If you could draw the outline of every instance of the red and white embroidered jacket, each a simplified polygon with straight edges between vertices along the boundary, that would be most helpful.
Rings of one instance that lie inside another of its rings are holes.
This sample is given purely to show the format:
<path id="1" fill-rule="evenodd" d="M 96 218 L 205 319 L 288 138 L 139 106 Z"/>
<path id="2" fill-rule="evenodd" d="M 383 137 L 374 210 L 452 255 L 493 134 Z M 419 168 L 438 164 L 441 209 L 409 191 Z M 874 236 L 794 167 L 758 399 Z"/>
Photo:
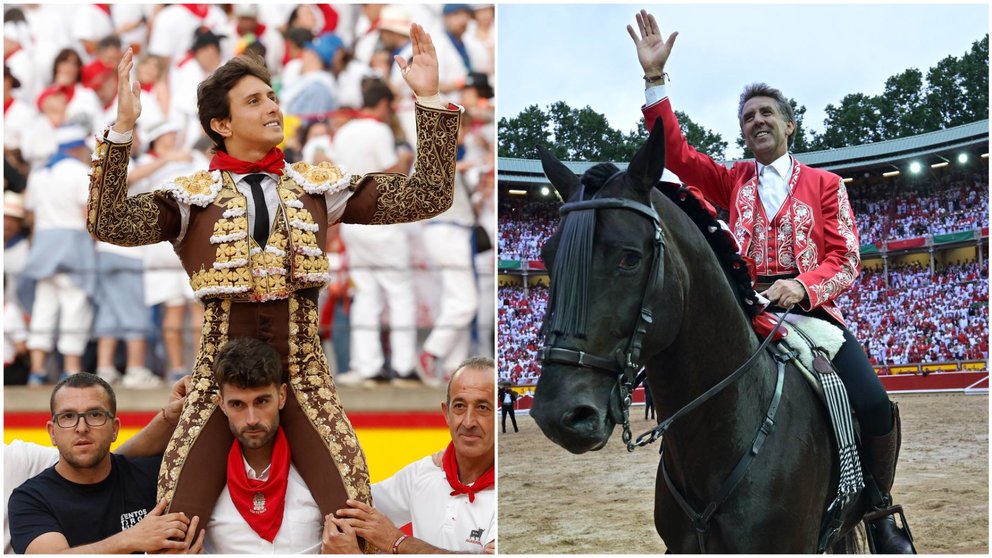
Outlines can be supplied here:
<path id="1" fill-rule="evenodd" d="M 649 130 L 659 116 L 665 128 L 666 142 L 666 166 L 684 182 L 698 188 L 711 202 L 729 209 L 729 226 L 740 246 L 742 254 L 754 258 L 759 275 L 780 273 L 794 268 L 809 297 L 799 305 L 806 311 L 821 307 L 843 325 L 843 317 L 833 301 L 852 284 L 860 271 L 859 241 L 854 218 L 846 189 L 839 176 L 827 171 L 812 168 L 795 161 L 788 182 L 789 196 L 771 222 L 766 218 L 758 194 L 757 166 L 755 162 L 737 162 L 729 169 L 689 146 L 681 131 L 669 99 L 664 99 L 642 109 Z M 791 254 L 788 244 L 791 237 Z"/>

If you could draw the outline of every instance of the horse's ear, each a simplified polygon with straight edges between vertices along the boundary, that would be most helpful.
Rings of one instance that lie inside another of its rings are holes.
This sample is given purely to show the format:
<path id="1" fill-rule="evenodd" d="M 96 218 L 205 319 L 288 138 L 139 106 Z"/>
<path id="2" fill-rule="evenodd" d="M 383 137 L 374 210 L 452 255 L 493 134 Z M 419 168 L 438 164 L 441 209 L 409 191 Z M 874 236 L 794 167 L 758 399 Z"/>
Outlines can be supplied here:
<path id="1" fill-rule="evenodd" d="M 661 178 L 665 165 L 665 144 L 664 127 L 659 116 L 655 121 L 651 132 L 647 140 L 631 161 L 627 169 L 628 178 L 642 191 L 649 192 Z"/>
<path id="2" fill-rule="evenodd" d="M 557 190 L 563 201 L 567 201 L 579 186 L 580 182 L 579 178 L 553 155 L 551 152 L 542 146 L 538 145 L 537 148 L 544 172 L 554 188 Z"/>

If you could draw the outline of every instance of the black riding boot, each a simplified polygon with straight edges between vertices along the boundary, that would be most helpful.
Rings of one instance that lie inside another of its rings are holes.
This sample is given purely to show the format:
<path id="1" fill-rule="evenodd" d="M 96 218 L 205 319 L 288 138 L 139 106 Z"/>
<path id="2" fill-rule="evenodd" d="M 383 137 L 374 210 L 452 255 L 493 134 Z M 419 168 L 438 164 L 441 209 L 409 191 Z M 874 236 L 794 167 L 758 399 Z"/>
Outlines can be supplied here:
<path id="1" fill-rule="evenodd" d="M 903 515 L 901 506 L 893 506 L 891 494 L 901 442 L 901 423 L 897 405 L 892 403 L 893 425 L 892 429 L 888 434 L 876 437 L 865 436 L 863 440 L 867 464 L 874 482 L 868 480 L 866 488 L 872 502 L 872 510 L 866 517 L 869 541 L 874 554 L 916 554 L 911 533 Z M 898 527 L 893 514 L 899 514 L 903 521 L 903 527 Z"/>

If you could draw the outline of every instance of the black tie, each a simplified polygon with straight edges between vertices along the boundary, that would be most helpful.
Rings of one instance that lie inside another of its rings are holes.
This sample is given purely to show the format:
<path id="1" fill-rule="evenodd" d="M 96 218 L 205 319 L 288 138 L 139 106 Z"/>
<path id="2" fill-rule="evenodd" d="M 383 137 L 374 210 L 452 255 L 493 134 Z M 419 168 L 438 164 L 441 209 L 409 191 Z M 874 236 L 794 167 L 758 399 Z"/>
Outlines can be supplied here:
<path id="1" fill-rule="evenodd" d="M 263 193 L 261 183 L 265 175 L 263 174 L 249 174 L 243 178 L 250 185 L 255 207 L 255 217 L 252 236 L 260 247 L 265 247 L 268 238 L 270 225 L 267 207 Z"/>

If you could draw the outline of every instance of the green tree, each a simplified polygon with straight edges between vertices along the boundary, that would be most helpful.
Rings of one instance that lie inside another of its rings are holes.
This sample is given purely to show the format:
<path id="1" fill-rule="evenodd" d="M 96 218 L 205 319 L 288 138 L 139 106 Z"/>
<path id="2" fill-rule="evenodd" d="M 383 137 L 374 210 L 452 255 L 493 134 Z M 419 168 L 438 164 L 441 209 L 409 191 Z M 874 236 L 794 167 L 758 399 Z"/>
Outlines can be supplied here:
<path id="1" fill-rule="evenodd" d="M 927 100 L 922 71 L 912 68 L 886 79 L 884 92 L 875 100 L 879 113 L 879 132 L 882 138 L 895 138 L 911 136 L 936 129 L 940 124 L 932 115 L 932 111 Z"/>
<path id="2" fill-rule="evenodd" d="M 681 111 L 674 111 L 679 123 L 681 132 L 686 139 L 688 143 L 698 151 L 706 154 L 715 160 L 722 161 L 726 159 L 726 150 L 728 146 L 727 142 L 723 140 L 720 134 L 707 129 L 691 120 L 688 115 Z"/>
<path id="3" fill-rule="evenodd" d="M 947 125 L 952 126 L 989 118 L 989 36 L 987 35 L 982 39 L 973 43 L 971 50 L 963 55 L 959 62 L 960 88 L 955 100 L 962 105 L 962 120 Z"/>
<path id="4" fill-rule="evenodd" d="M 504 117 L 499 120 L 499 135 L 498 154 L 503 157 L 536 158 L 536 145 L 544 145 L 561 160 L 626 162 L 631 159 L 647 138 L 643 116 L 634 129 L 624 132 L 611 127 L 605 116 L 587 106 L 581 109 L 573 109 L 561 100 L 549 106 L 545 112 L 535 105 L 528 107 L 515 117 L 508 119 Z M 718 160 L 724 160 L 727 144 L 720 135 L 695 123 L 685 113 L 677 112 L 682 131 L 692 146 Z"/>
<path id="5" fill-rule="evenodd" d="M 511 119 L 501 118 L 498 123 L 499 134 L 498 143 L 498 154 L 502 157 L 527 158 L 537 158 L 536 145 L 549 145 L 550 125 L 548 116 L 536 105 L 531 105 Z"/>
<path id="6" fill-rule="evenodd" d="M 816 136 L 815 149 L 825 149 L 856 145 L 888 139 L 883 137 L 880 131 L 880 112 L 877 97 L 869 96 L 862 93 L 848 94 L 842 99 L 839 107 L 829 103 L 825 109 L 827 116 L 824 123 L 825 129 L 823 133 Z"/>

